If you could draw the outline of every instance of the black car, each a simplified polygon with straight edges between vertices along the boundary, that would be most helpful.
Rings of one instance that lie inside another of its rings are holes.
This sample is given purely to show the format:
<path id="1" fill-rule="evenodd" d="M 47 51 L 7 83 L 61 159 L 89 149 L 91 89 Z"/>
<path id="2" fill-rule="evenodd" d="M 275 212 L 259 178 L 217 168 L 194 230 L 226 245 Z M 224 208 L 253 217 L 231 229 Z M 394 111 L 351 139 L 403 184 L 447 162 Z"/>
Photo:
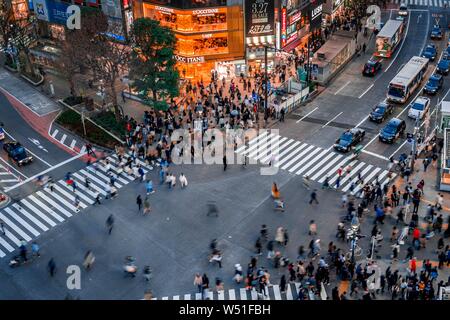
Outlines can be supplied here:
<path id="1" fill-rule="evenodd" d="M 384 121 L 388 116 L 392 114 L 394 109 L 393 105 L 390 104 L 384 101 L 380 102 L 376 107 L 375 106 L 369 115 L 369 119 L 374 122 L 380 123 Z"/>
<path id="2" fill-rule="evenodd" d="M 440 25 L 434 25 L 430 35 L 431 40 L 432 39 L 436 39 L 441 40 L 443 37 L 443 33 L 442 29 Z"/>
<path id="3" fill-rule="evenodd" d="M 365 131 L 359 128 L 354 128 L 346 131 L 342 134 L 340 138 L 336 140 L 334 147 L 337 151 L 346 152 L 350 151 L 351 148 L 355 146 L 360 142 L 362 141 L 365 135 Z"/>
<path id="4" fill-rule="evenodd" d="M 400 136 L 404 134 L 404 132 L 406 129 L 406 125 L 405 121 L 397 118 L 393 118 L 382 128 L 379 135 L 379 139 L 381 142 L 392 143 Z"/>
<path id="5" fill-rule="evenodd" d="M 9 158 L 13 159 L 13 161 L 17 163 L 18 166 L 20 166 L 28 163 L 33 161 L 32 157 L 28 155 L 24 147 L 18 142 L 8 142 L 3 145 L 3 149 L 7 152 Z"/>
<path id="6" fill-rule="evenodd" d="M 375 76 L 381 69 L 381 63 L 379 60 L 371 59 L 367 61 L 363 68 L 362 74 L 365 76 Z"/>

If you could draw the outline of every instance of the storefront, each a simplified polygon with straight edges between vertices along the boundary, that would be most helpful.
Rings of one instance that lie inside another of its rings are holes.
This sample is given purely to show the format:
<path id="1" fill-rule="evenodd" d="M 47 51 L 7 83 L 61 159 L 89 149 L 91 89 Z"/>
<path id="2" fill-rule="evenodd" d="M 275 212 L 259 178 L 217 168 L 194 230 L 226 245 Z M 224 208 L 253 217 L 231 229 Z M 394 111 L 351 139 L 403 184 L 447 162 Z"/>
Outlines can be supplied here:
<path id="1" fill-rule="evenodd" d="M 236 61 L 242 60 L 244 56 L 243 17 L 242 9 L 240 5 L 225 7 L 208 7 L 185 9 L 173 7 L 177 3 L 172 3 L 162 6 L 160 1 L 147 1 L 135 0 L 133 8 L 135 18 L 145 17 L 160 21 L 161 25 L 168 27 L 175 31 L 177 42 L 176 52 L 177 66 L 182 78 L 209 81 L 212 71 L 218 67 L 226 74 L 235 74 L 236 69 L 229 66 L 230 72 L 224 71 L 224 65 L 218 65 L 217 62 L 225 62 L 229 64 L 240 65 Z"/>
<path id="2" fill-rule="evenodd" d="M 325 21 L 326 25 L 330 25 L 332 21 L 335 17 L 340 15 L 343 13 L 344 9 L 344 5 L 345 1 L 343 0 L 326 0 L 326 1 L 323 5 L 323 14 L 324 14 L 323 18 Z"/>

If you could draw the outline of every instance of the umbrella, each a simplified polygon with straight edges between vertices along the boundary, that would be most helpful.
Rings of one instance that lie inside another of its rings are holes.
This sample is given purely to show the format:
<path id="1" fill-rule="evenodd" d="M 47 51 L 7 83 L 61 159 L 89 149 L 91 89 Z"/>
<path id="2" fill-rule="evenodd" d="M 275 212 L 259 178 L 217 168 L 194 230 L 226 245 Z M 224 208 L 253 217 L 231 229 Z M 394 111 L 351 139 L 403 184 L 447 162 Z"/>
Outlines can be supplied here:
<path id="1" fill-rule="evenodd" d="M 233 116 L 237 116 L 239 114 L 238 110 L 235 109 L 231 111 L 231 115 Z"/>

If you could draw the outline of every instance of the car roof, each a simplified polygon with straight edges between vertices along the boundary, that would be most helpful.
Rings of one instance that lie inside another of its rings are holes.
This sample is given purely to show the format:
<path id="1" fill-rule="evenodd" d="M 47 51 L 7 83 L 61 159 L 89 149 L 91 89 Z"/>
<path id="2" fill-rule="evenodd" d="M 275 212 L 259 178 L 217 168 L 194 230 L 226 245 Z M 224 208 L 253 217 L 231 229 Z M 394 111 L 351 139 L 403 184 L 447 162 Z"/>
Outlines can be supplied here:
<path id="1" fill-rule="evenodd" d="M 419 97 L 413 102 L 415 103 L 419 103 L 424 104 L 428 102 L 429 102 L 429 98 L 425 97 Z"/>
<path id="2" fill-rule="evenodd" d="M 396 126 L 400 124 L 402 122 L 403 122 L 405 121 L 397 118 L 393 118 L 391 119 L 390 119 L 387 125 L 396 125 Z"/>
<path id="3" fill-rule="evenodd" d="M 432 74 L 430 77 L 430 79 L 439 80 L 442 78 L 442 75 L 436 74 Z"/>
<path id="4" fill-rule="evenodd" d="M 428 44 L 426 47 L 426 49 L 431 48 L 435 49 L 435 45 L 433 44 Z"/>
<path id="5" fill-rule="evenodd" d="M 375 107 L 381 107 L 379 106 L 386 107 L 390 105 L 386 102 L 386 101 L 382 101 L 378 103 Z"/>

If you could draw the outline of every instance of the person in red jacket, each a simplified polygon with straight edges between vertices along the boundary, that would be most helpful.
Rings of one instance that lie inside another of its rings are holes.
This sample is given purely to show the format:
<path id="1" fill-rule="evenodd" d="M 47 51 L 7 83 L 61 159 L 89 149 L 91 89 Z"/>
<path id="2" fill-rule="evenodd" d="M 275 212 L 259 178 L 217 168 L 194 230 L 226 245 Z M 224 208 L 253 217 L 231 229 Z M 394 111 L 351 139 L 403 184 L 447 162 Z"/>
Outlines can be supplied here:
<path id="1" fill-rule="evenodd" d="M 410 270 L 412 274 L 415 274 L 416 272 L 417 265 L 415 256 L 414 258 L 410 260 Z"/>
<path id="2" fill-rule="evenodd" d="M 413 232 L 413 241 L 412 241 L 415 248 L 417 249 L 420 243 L 420 230 L 416 227 Z"/>

